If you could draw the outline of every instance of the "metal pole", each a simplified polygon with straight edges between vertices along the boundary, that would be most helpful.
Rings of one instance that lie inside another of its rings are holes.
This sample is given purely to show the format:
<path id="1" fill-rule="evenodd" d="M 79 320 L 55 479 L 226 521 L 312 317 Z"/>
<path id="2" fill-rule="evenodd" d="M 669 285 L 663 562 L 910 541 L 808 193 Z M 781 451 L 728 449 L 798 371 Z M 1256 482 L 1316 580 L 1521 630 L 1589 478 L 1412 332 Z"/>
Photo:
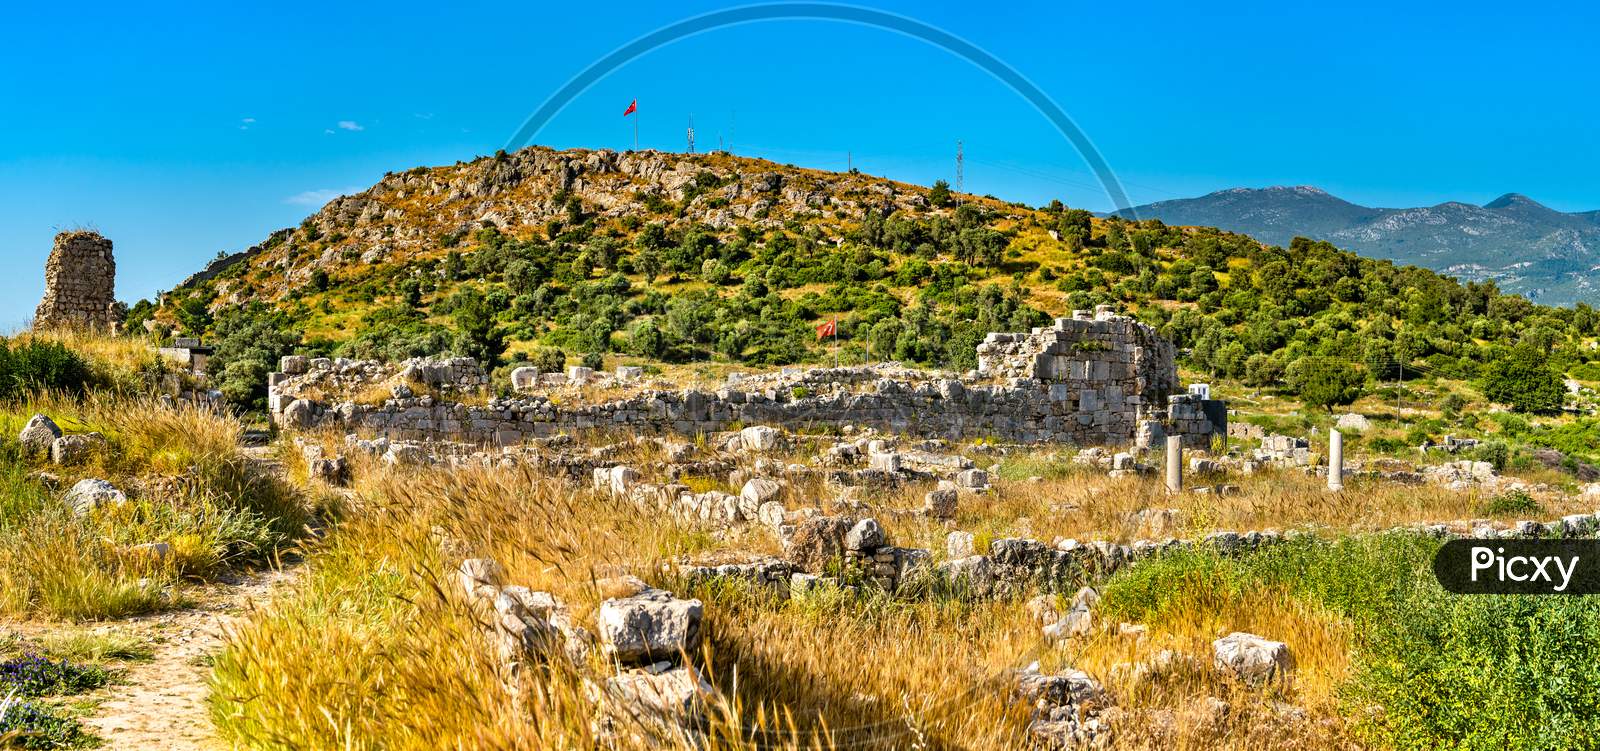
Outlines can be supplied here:
<path id="1" fill-rule="evenodd" d="M 1343 491 L 1343 474 L 1344 462 L 1341 432 L 1336 429 L 1330 429 L 1329 436 L 1329 448 L 1328 487 L 1330 491 Z"/>
<path id="2" fill-rule="evenodd" d="M 1170 435 L 1167 437 L 1166 468 L 1166 486 L 1168 491 L 1172 493 L 1178 493 L 1182 491 L 1182 436 Z"/>

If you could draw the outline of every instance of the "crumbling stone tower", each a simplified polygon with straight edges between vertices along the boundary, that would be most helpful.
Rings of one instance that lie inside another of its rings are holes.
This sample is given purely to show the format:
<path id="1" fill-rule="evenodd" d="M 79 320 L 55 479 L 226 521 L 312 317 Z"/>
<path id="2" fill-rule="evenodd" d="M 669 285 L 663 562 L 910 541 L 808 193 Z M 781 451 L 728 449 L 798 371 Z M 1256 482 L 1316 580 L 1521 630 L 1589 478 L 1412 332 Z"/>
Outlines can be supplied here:
<path id="1" fill-rule="evenodd" d="M 33 325 L 35 329 L 79 327 L 102 329 L 114 328 L 117 322 L 114 296 L 115 268 L 111 241 L 94 231 L 67 231 L 57 235 L 45 268 L 46 286 L 43 298 L 36 311 Z"/>

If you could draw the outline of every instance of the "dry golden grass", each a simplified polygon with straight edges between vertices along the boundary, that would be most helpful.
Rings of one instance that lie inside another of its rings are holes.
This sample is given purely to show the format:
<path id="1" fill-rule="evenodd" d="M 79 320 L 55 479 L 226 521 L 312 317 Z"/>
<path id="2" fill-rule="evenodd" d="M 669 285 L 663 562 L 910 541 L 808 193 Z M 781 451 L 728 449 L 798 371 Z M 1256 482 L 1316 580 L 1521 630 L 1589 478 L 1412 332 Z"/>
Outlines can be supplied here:
<path id="1" fill-rule="evenodd" d="M 187 577 L 210 578 L 233 563 L 267 560 L 306 523 L 307 511 L 287 486 L 253 468 L 238 450 L 238 420 L 188 405 L 166 408 L 153 400 L 97 394 L 84 399 L 47 394 L 0 406 L 0 431 L 14 435 L 33 413 L 50 414 L 67 433 L 100 432 L 107 444 L 76 465 L 46 467 L 40 458 L 25 458 L 10 450 L 0 457 L 0 503 L 5 509 L 5 523 L 0 525 L 0 611 L 8 615 L 79 619 L 112 617 L 167 607 L 183 600 L 180 584 Z M 128 503 L 100 508 L 84 516 L 74 515 L 59 493 L 84 478 L 106 479 L 129 494 Z M 169 553 L 163 561 L 133 547 L 145 543 L 166 543 Z M 43 468 L 54 474 L 54 480 L 34 473 Z"/>
<path id="2" fill-rule="evenodd" d="M 899 543 L 942 550 L 945 535 L 954 527 L 986 538 L 1029 537 L 1049 542 L 1057 538 L 1100 539 L 1127 542 L 1137 539 L 1194 538 L 1216 531 L 1282 530 L 1313 526 L 1356 532 L 1374 531 L 1421 522 L 1434 523 L 1485 518 L 1484 505 L 1491 492 L 1457 491 L 1431 485 L 1413 486 L 1359 479 L 1347 482 L 1344 492 L 1329 492 L 1323 479 L 1288 470 L 1227 478 L 1221 481 L 1238 487 L 1237 494 L 1168 494 L 1160 477 L 1111 479 L 1100 473 L 1060 463 L 1028 466 L 1045 478 L 1037 482 L 1000 480 L 990 496 L 963 495 L 953 524 L 934 523 L 908 513 L 884 515 L 880 520 Z M 1548 520 L 1565 514 L 1593 512 L 1592 503 L 1575 496 L 1553 493 L 1541 497 L 1542 512 L 1499 516 L 1500 521 L 1534 518 Z M 910 486 L 868 498 L 883 508 L 905 512 L 919 508 L 931 484 Z M 1137 524 L 1133 516 L 1142 510 L 1171 508 L 1182 512 L 1178 526 L 1162 529 Z M 1199 478 L 1185 477 L 1191 488 L 1205 483 Z"/>
<path id="3" fill-rule="evenodd" d="M 464 557 L 491 557 L 505 566 L 508 581 L 561 596 L 582 624 L 611 593 L 603 580 L 626 572 L 707 603 L 703 667 L 728 701 L 711 713 L 711 748 L 992 749 L 1022 746 L 1028 711 L 1010 698 L 1008 672 L 1038 659 L 1049 669 L 1071 665 L 1107 682 L 1125 715 L 1119 748 L 1283 748 L 1287 739 L 1317 749 L 1348 747 L 1333 696 L 1349 670 L 1349 624 L 1276 590 L 1215 597 L 1181 619 L 1150 625 L 1143 641 L 1120 635 L 1109 622 L 1092 638 L 1062 647 L 1048 646 L 1020 601 L 972 602 L 918 589 L 897 595 L 825 589 L 782 600 L 729 583 L 689 586 L 671 576 L 669 563 L 777 552 L 769 534 L 719 534 L 549 479 L 527 469 L 399 470 L 366 463 L 357 471 L 351 515 L 312 553 L 301 589 L 243 624 L 217 666 L 213 704 L 216 722 L 235 742 L 251 747 L 440 748 L 594 748 L 594 704 L 582 691 L 583 677 L 605 674 L 603 664 L 536 671 L 519 694 L 508 693 L 480 631 L 480 616 L 460 601 L 450 571 Z M 1235 629 L 1288 640 L 1300 666 L 1293 683 L 1255 690 L 1202 671 L 1155 687 L 1124 682 L 1126 667 L 1169 647 L 1209 661 L 1210 641 Z M 986 514 L 1040 513 L 1040 495 L 1018 496 Z M 1226 699 L 1234 709 L 1219 720 L 1194 709 L 1210 695 Z M 646 445 L 622 456 L 637 466 L 655 467 L 656 450 Z M 791 507 L 810 503 L 818 485 L 793 489 Z M 657 740 L 619 743 L 620 748 L 681 747 Z M 1096 490 L 1088 478 L 1069 478 L 1083 492 Z M 1243 503 L 1232 514 L 1266 513 Z"/>

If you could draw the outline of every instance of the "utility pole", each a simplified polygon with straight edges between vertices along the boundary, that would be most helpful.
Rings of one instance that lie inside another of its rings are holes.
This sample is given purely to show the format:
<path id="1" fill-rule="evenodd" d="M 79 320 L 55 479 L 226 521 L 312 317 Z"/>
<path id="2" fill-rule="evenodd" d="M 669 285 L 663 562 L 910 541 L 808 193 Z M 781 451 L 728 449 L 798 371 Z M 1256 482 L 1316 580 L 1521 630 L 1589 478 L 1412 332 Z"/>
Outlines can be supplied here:
<path id="1" fill-rule="evenodd" d="M 853 172 L 853 152 L 847 150 L 847 172 Z"/>
<path id="2" fill-rule="evenodd" d="M 695 136 L 692 117 L 690 113 L 687 132 L 687 154 L 695 154 Z"/>

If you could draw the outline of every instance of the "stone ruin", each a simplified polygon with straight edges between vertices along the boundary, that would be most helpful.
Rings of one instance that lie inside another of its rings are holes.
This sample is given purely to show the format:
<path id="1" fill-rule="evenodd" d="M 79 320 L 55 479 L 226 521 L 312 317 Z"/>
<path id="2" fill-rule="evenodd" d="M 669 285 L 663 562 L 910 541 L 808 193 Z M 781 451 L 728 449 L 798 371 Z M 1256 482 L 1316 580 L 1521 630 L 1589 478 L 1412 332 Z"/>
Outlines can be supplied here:
<path id="1" fill-rule="evenodd" d="M 277 425 L 300 429 L 326 427 L 349 432 L 363 431 L 407 441 L 452 441 L 509 446 L 574 430 L 612 430 L 711 434 L 739 424 L 797 428 L 852 425 L 901 434 L 956 440 L 986 438 L 1023 443 L 1154 446 L 1172 434 L 1194 447 L 1209 447 L 1212 437 L 1226 433 L 1226 404 L 1180 392 L 1172 346 L 1148 326 L 1103 307 L 1092 314 L 1082 311 L 1026 334 L 991 334 L 978 348 L 980 368 L 964 376 L 915 370 L 893 364 L 786 370 L 778 374 L 732 378 L 719 389 L 646 388 L 608 401 L 588 402 L 571 378 L 547 379 L 519 374 L 519 395 L 468 403 L 469 385 L 488 391 L 481 369 L 461 359 L 409 362 L 400 380 L 428 381 L 438 371 L 449 395 L 418 394 L 406 383 L 394 383 L 382 404 L 364 404 L 343 396 L 396 376 L 393 366 L 347 360 L 285 358 L 281 372 L 269 375 L 269 409 Z M 527 393 L 548 384 L 551 393 Z"/>
<path id="2" fill-rule="evenodd" d="M 93 231 L 70 231 L 57 234 L 45 268 L 46 285 L 44 295 L 36 311 L 33 324 L 36 329 L 79 327 L 102 329 L 114 329 L 120 320 L 114 295 L 115 281 L 115 264 L 110 240 Z"/>

